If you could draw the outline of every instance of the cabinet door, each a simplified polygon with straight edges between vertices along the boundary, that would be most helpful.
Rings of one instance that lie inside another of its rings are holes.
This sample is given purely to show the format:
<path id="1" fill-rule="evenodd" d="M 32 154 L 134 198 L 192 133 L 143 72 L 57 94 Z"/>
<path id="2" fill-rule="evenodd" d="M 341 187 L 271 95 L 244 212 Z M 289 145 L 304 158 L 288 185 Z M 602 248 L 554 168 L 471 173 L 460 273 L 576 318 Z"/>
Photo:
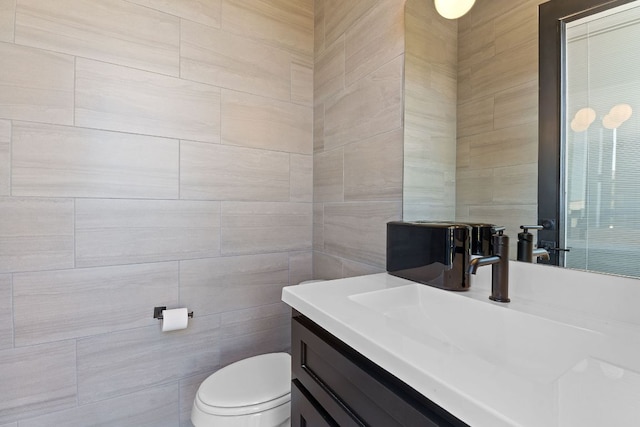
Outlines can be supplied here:
<path id="1" fill-rule="evenodd" d="M 292 409 L 291 418 L 291 427 L 339 427 L 338 425 L 303 387 L 295 379 L 292 381 L 291 396 Z"/>

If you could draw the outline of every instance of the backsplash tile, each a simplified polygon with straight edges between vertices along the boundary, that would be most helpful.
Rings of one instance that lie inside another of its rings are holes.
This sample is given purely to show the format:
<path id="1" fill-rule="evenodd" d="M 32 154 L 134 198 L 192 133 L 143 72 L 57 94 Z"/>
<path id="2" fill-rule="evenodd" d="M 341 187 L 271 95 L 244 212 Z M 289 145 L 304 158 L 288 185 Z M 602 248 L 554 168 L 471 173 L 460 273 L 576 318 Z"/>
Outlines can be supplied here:
<path id="1" fill-rule="evenodd" d="M 219 202 L 179 200 L 129 200 L 94 199 L 90 200 L 77 200 L 76 205 L 76 267 L 154 262 L 218 256 L 220 252 L 220 206 Z"/>
<path id="2" fill-rule="evenodd" d="M 22 122 L 14 122 L 13 133 L 12 195 L 28 196 L 73 197 L 165 198 L 174 199 L 178 197 L 178 141 L 169 139 L 71 127 Z"/>
<path id="3" fill-rule="evenodd" d="M 79 126 L 208 142 L 219 142 L 220 128 L 220 89 L 216 87 L 158 74 L 90 60 L 77 58 L 76 66 L 75 124 Z"/>
<path id="4" fill-rule="evenodd" d="M 0 43 L 0 56 L 3 60 L 0 64 L 0 74 L 2 78 L 3 89 L 0 93 L 0 118 L 62 124 L 73 124 L 74 94 L 74 60 L 72 56 L 6 43 Z"/>
<path id="5" fill-rule="evenodd" d="M 74 201 L 70 199 L 18 198 L 0 198 L 0 258 L 0 273 L 36 270 L 47 270 L 65 268 L 72 268 L 74 264 L 74 232 L 73 221 Z"/>
<path id="6" fill-rule="evenodd" d="M 179 21 L 177 17 L 139 6 L 123 0 L 103 0 L 97 3 L 90 0 L 58 0 L 51 2 L 36 0 L 21 0 L 17 1 L 15 39 L 16 43 L 132 67 L 177 76 L 179 59 Z M 74 13 L 59 13 L 63 9 Z"/>
<path id="7" fill-rule="evenodd" d="M 108 333 L 114 331 L 158 324 L 156 319 L 151 318 L 152 306 L 176 306 L 178 302 L 178 262 L 64 270 L 15 274 L 13 280 L 14 317 L 16 346 L 19 347 L 41 343 Z M 108 303 L 116 300 L 117 304 Z"/>

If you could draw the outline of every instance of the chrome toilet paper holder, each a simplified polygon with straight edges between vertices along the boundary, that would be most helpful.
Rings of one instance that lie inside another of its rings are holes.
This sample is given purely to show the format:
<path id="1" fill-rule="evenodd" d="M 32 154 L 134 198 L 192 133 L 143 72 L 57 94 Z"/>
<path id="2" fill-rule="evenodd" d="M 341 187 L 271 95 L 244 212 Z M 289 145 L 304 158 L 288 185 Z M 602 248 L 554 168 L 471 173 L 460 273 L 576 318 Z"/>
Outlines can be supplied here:
<path id="1" fill-rule="evenodd" d="M 161 320 L 163 319 L 162 311 L 167 309 L 167 307 L 165 306 L 161 306 L 159 307 L 154 307 L 153 318 Z M 191 318 L 193 318 L 193 311 L 192 311 L 188 313 L 188 317 Z"/>

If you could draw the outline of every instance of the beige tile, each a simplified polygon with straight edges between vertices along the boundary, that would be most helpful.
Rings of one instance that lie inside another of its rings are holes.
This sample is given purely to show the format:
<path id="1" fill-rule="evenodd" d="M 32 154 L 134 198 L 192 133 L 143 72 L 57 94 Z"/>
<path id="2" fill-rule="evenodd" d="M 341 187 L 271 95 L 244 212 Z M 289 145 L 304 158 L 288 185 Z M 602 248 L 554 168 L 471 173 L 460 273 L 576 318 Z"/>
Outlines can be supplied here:
<path id="1" fill-rule="evenodd" d="M 313 160 L 314 164 L 313 181 L 313 192 L 314 202 L 335 202 L 344 200 L 344 179 L 343 175 L 344 165 L 344 157 L 343 148 L 315 154 Z"/>
<path id="2" fill-rule="evenodd" d="M 182 141 L 180 161 L 181 165 L 181 197 L 186 199 L 233 200 L 268 201 L 288 201 L 290 197 L 290 179 L 289 154 L 249 148 L 198 143 Z"/>
<path id="3" fill-rule="evenodd" d="M 383 201 L 402 200 L 403 182 L 403 132 L 401 128 L 390 132 L 375 136 L 366 140 L 347 145 L 344 149 L 344 201 L 372 201 L 376 200 Z"/>
<path id="4" fill-rule="evenodd" d="M 538 81 L 534 80 L 522 85 L 497 93 L 495 96 L 494 129 L 498 129 L 528 124 L 538 121 Z"/>
<path id="5" fill-rule="evenodd" d="M 324 104 L 319 104 L 314 107 L 313 113 L 314 117 L 313 126 L 313 147 L 314 153 L 319 152 L 324 150 Z"/>
<path id="6" fill-rule="evenodd" d="M 0 64 L 0 118 L 35 121 L 48 123 L 67 124 L 73 124 L 74 92 L 74 58 L 70 56 L 12 44 L 0 43 L 0 56 L 2 60 Z"/>
<path id="7" fill-rule="evenodd" d="M 309 106 L 313 106 L 313 93 L 314 89 L 313 70 L 313 64 L 309 64 L 299 61 L 294 60 L 291 64 L 291 101 L 302 105 Z"/>
<path id="8" fill-rule="evenodd" d="M 242 359 L 260 354 L 275 352 L 290 352 L 291 339 L 290 330 L 291 308 L 280 301 L 279 303 L 225 313 L 222 315 L 221 326 L 223 335 L 221 363 L 225 365 Z"/>
<path id="9" fill-rule="evenodd" d="M 288 102 L 282 102 L 271 99 L 239 92 L 224 90 L 222 94 L 222 142 L 225 144 L 304 154 L 311 154 L 313 146 L 313 113 L 311 108 Z"/>
<path id="10" fill-rule="evenodd" d="M 308 251 L 304 252 L 293 252 L 289 254 L 289 285 L 295 285 L 307 280 L 311 280 L 313 277 L 312 251 Z"/>
<path id="11" fill-rule="evenodd" d="M 282 287 L 289 284 L 289 258 L 287 253 L 236 256 L 182 261 L 180 265 L 180 304 L 188 307 L 201 315 L 205 315 L 248 308 L 273 303 L 280 301 Z"/>
<path id="12" fill-rule="evenodd" d="M 325 107 L 324 140 L 324 149 L 332 149 L 354 141 L 363 139 L 398 128 L 402 125 L 402 89 L 403 57 L 401 56 L 388 63 L 376 71 L 364 78 L 347 87 L 342 95 L 327 103 Z"/>
<path id="13" fill-rule="evenodd" d="M 13 322 L 12 281 L 12 276 L 8 274 L 0 274 L 0 350 L 14 347 Z"/>
<path id="14" fill-rule="evenodd" d="M 314 3 L 314 53 L 316 57 L 324 49 L 325 44 L 324 21 L 324 0 L 315 0 Z"/>
<path id="15" fill-rule="evenodd" d="M 77 340 L 77 357 L 78 403 L 82 405 L 107 399 L 178 381 L 179 379 L 214 371 L 219 367 L 220 355 L 220 319 L 218 315 L 210 316 L 199 316 L 194 312 L 194 318 L 190 319 L 187 329 L 162 333 L 160 322 L 155 326 L 127 330 Z M 174 408 L 178 409 L 177 401 Z"/>
<path id="16" fill-rule="evenodd" d="M 37 196 L 149 198 L 178 198 L 178 169 L 179 145 L 177 140 L 72 127 L 20 122 L 14 122 L 13 133 L 12 195 Z"/>
<path id="17" fill-rule="evenodd" d="M 339 279 L 343 277 L 343 260 L 339 258 L 320 252 L 313 252 L 313 275 L 314 279 L 327 280 Z"/>
<path id="18" fill-rule="evenodd" d="M 459 20 L 458 31 L 458 55 L 460 68 L 472 68 L 485 61 L 491 61 L 495 55 L 495 23 L 493 19 L 480 23 L 474 23 L 470 25 L 464 24 L 462 20 Z"/>
<path id="19" fill-rule="evenodd" d="M 179 1 L 167 0 L 128 0 L 130 2 L 149 7 L 184 19 L 200 23 L 215 28 L 219 28 L 221 23 L 221 0 L 183 0 Z"/>
<path id="20" fill-rule="evenodd" d="M 345 47 L 343 36 L 317 56 L 314 67 L 314 100 L 316 103 L 323 102 L 332 96 L 343 90 L 345 86 Z"/>
<path id="21" fill-rule="evenodd" d="M 14 42 L 14 28 L 16 0 L 0 0 L 0 42 Z"/>
<path id="22" fill-rule="evenodd" d="M 178 262 L 170 263 L 146 264 L 126 266 L 62 270 L 43 272 L 14 274 L 14 317 L 16 346 L 25 346 L 47 342 L 107 333 L 119 330 L 155 325 L 157 321 L 151 317 L 151 306 L 176 306 L 178 302 Z M 113 304 L 107 303 L 109 301 L 118 302 Z"/>
<path id="23" fill-rule="evenodd" d="M 471 169 L 483 169 L 497 167 L 511 166 L 530 163 L 537 160 L 538 151 L 537 122 L 524 125 L 501 129 L 489 133 L 479 134 L 470 142 L 469 155 L 469 164 Z"/>
<path id="24" fill-rule="evenodd" d="M 373 274 L 382 273 L 386 272 L 386 267 L 373 266 L 345 259 L 343 261 L 342 259 L 343 267 L 342 277 L 346 278 L 351 277 Z"/>
<path id="25" fill-rule="evenodd" d="M 146 200 L 85 199 L 76 201 L 76 267 L 140 263 L 188 259 L 219 256 L 220 251 L 220 202 L 178 200 L 174 201 Z"/>
<path id="26" fill-rule="evenodd" d="M 74 225 L 73 221 L 74 203 L 69 199 L 4 198 L 0 198 L 0 273 L 22 271 L 70 268 L 74 267 Z"/>
<path id="27" fill-rule="evenodd" d="M 312 204 L 308 203 L 230 202 L 223 202 L 222 207 L 222 231 L 221 253 L 227 255 L 311 250 L 312 242 Z"/>
<path id="28" fill-rule="evenodd" d="M 290 201 L 295 202 L 312 202 L 313 196 L 313 157 L 309 155 L 290 154 Z"/>
<path id="29" fill-rule="evenodd" d="M 460 138 L 484 132 L 491 132 L 494 128 L 494 96 L 481 97 L 465 103 L 458 104 L 457 115 L 457 136 Z"/>
<path id="30" fill-rule="evenodd" d="M 220 88 L 157 74 L 79 58 L 76 61 L 76 104 L 75 117 L 76 125 L 104 129 L 209 142 L 219 142 L 220 128 Z"/>
<path id="31" fill-rule="evenodd" d="M 404 50 L 404 0 L 386 0 L 375 4 L 368 13 L 346 32 L 345 43 L 345 76 L 347 85 L 365 76 L 402 54 Z"/>
<path id="32" fill-rule="evenodd" d="M 0 120 L 0 196 L 5 196 L 10 194 L 11 155 L 11 136 L 12 132 L 11 127 L 11 122 L 6 120 Z"/>
<path id="33" fill-rule="evenodd" d="M 542 2 L 539 0 L 523 0 L 516 3 L 512 9 L 500 15 L 498 19 L 495 19 L 495 30 L 496 34 L 495 45 L 498 53 L 532 41 L 537 41 L 538 37 L 538 4 Z"/>
<path id="34" fill-rule="evenodd" d="M 76 406 L 76 383 L 75 368 L 76 364 L 75 341 L 65 341 L 56 343 L 0 351 L 0 366 L 4 367 L 0 372 L 0 423 L 6 423 L 19 419 L 24 419 L 47 413 L 66 409 Z"/>
<path id="35" fill-rule="evenodd" d="M 486 169 L 459 170 L 456 177 L 456 206 L 469 205 L 481 205 L 485 204 L 490 205 L 493 201 L 494 192 L 493 181 L 493 169 L 490 168 Z"/>
<path id="36" fill-rule="evenodd" d="M 324 204 L 320 203 L 313 203 L 313 251 L 320 251 L 324 250 Z"/>
<path id="37" fill-rule="evenodd" d="M 402 215 L 402 202 L 360 202 L 358 203 L 332 204 L 326 204 L 324 212 L 324 247 L 327 254 L 345 258 L 381 268 L 385 266 L 386 252 L 386 222 L 401 219 Z"/>
<path id="38" fill-rule="evenodd" d="M 268 46 L 234 34 L 187 21 L 182 21 L 181 30 L 181 65 L 180 76 L 184 79 L 206 83 L 225 88 L 288 101 L 291 97 L 291 83 L 290 54 L 280 49 Z"/>
<path id="39" fill-rule="evenodd" d="M 357 20 L 371 9 L 377 2 L 377 0 L 352 0 L 348 1 L 340 0 L 324 0 L 324 27 L 325 43 L 328 45 L 332 43 L 350 28 L 352 27 Z"/>
<path id="40" fill-rule="evenodd" d="M 20 422 L 25 427 L 47 427 L 51 426 L 84 427 L 90 420 L 101 425 L 110 425 L 122 427 L 176 427 L 179 418 L 178 409 L 178 400 L 179 392 L 177 384 L 171 383 L 128 395 L 50 414 Z"/>
<path id="41" fill-rule="evenodd" d="M 537 204 L 538 200 L 538 163 L 527 164 L 497 168 L 493 169 L 493 173 L 492 186 L 494 190 L 493 198 L 493 202 L 499 204 L 512 204 L 516 205 L 525 204 Z"/>
<path id="42" fill-rule="evenodd" d="M 227 31 L 247 37 L 263 43 L 310 56 L 313 55 L 314 19 L 313 15 L 314 9 L 313 0 L 261 0 L 248 2 L 244 0 L 223 0 L 222 15 L 222 28 Z"/>
<path id="43" fill-rule="evenodd" d="M 98 3 L 90 0 L 59 0 L 52 2 L 36 0 L 19 0 L 17 4 L 15 37 L 16 43 L 132 67 L 177 76 L 179 71 L 179 18 L 163 13 L 122 0 L 105 0 Z"/>

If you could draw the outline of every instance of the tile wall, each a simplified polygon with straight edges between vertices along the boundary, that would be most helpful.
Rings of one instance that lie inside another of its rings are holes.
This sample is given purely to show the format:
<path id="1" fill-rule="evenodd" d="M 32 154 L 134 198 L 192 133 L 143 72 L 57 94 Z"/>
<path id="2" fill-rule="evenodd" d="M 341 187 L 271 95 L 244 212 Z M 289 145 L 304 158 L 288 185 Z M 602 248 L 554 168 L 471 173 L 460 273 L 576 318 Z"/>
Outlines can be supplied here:
<path id="1" fill-rule="evenodd" d="M 315 0 L 314 96 L 313 261 L 315 278 L 330 279 L 385 271 L 386 221 L 402 219 L 403 138 L 404 4 L 404 0 Z"/>
<path id="2" fill-rule="evenodd" d="M 457 160 L 456 184 L 456 219 L 462 221 L 490 221 L 506 226 L 511 239 L 511 256 L 515 257 L 519 225 L 537 223 L 538 95 L 538 6 L 543 0 L 477 0 L 471 12 L 459 20 Z"/>
<path id="3" fill-rule="evenodd" d="M 193 396 L 200 381 L 223 365 L 257 353 L 289 349 L 289 310 L 279 301 L 282 286 L 312 278 L 312 218 L 314 14 L 313 0 L 264 1 L 260 0 L 0 0 L 0 325 L 0 426 L 187 426 Z M 153 306 L 188 307 L 196 312 L 187 330 L 163 334 L 152 316 Z M 360 60 L 355 62 L 349 77 L 371 93 L 397 77 L 398 69 L 381 70 L 379 81 L 369 71 L 380 67 Z M 329 217 L 338 227 L 355 219 L 350 211 Z M 332 141 L 345 134 L 344 123 L 334 123 Z M 361 180 L 353 179 L 349 191 L 360 192 Z M 357 144 L 348 147 L 357 156 Z"/>

